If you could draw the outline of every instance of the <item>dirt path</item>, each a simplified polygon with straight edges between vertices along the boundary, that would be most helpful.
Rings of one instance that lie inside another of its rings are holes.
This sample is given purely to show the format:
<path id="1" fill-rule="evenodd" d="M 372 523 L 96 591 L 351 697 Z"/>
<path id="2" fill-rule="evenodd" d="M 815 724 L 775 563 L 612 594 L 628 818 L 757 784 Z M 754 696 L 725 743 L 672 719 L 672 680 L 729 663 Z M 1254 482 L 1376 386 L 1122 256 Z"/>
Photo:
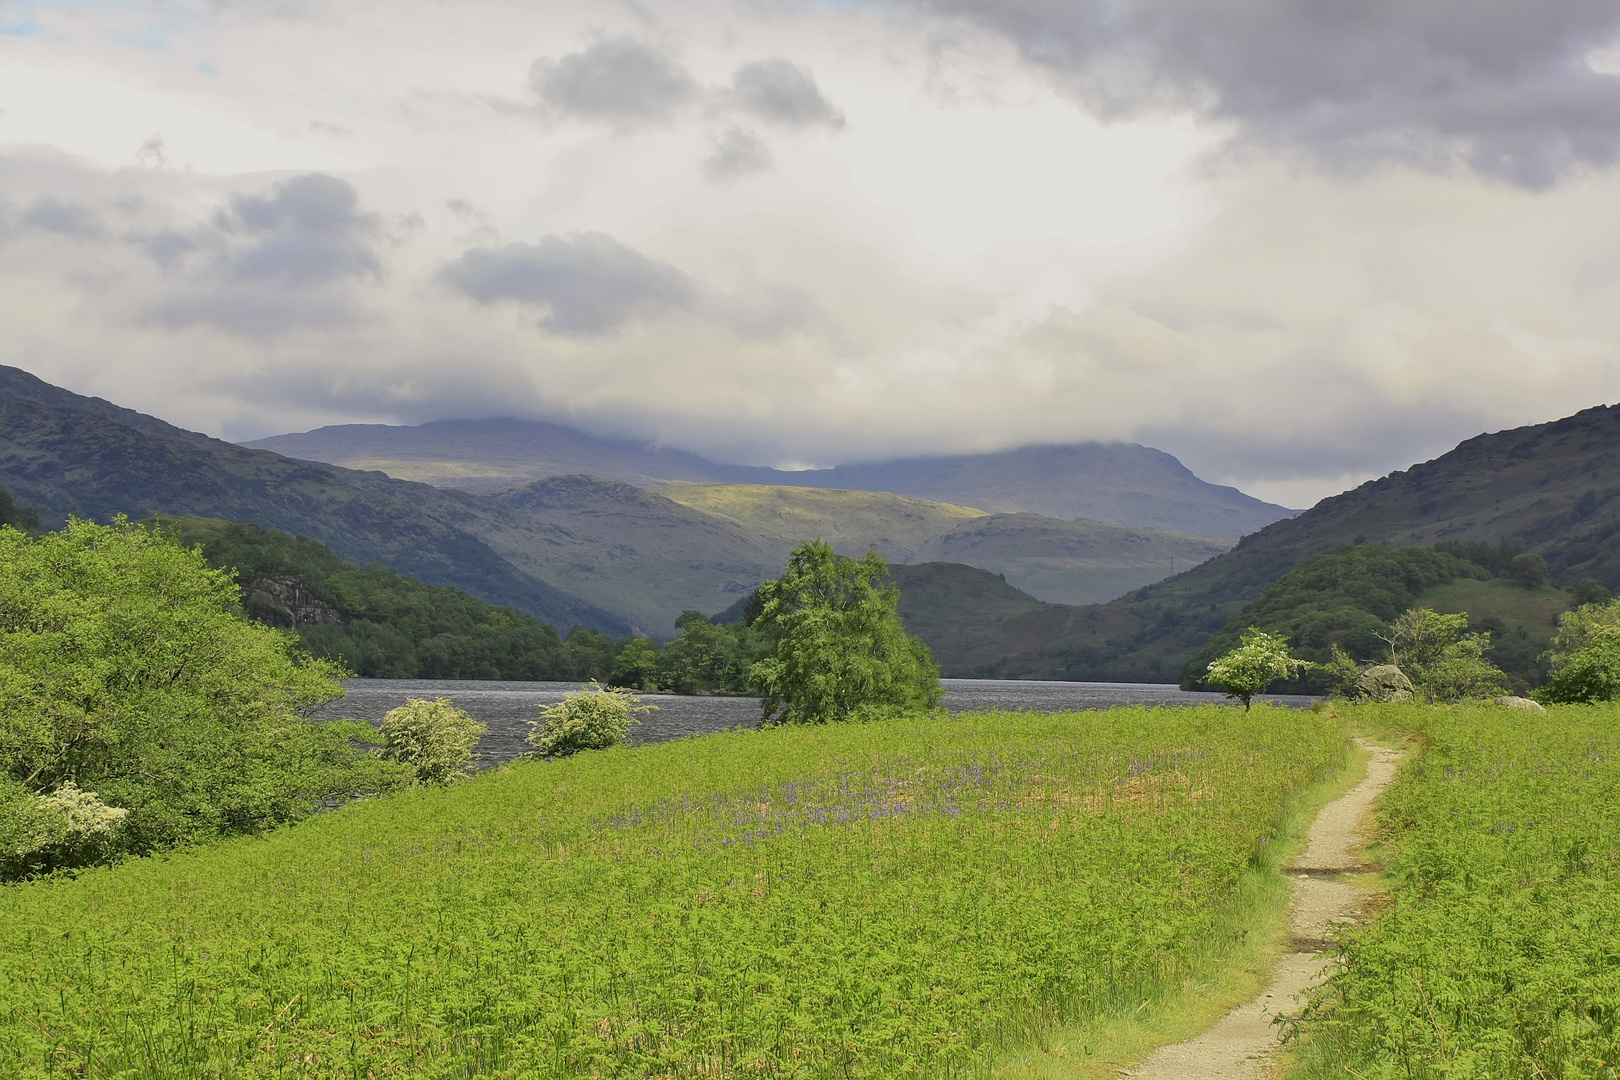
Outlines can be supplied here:
<path id="1" fill-rule="evenodd" d="M 1401 754 L 1394 750 L 1363 743 L 1371 754 L 1365 779 L 1352 790 L 1322 809 L 1309 829 L 1306 851 L 1286 872 L 1293 879 L 1290 912 L 1294 951 L 1280 958 L 1271 981 L 1261 995 L 1231 1012 L 1209 1030 L 1183 1043 L 1160 1048 L 1140 1064 L 1120 1074 L 1133 1080 L 1260 1080 L 1274 1075 L 1272 1058 L 1280 1045 L 1272 1022 L 1280 1012 L 1296 1007 L 1295 998 L 1319 978 L 1332 948 L 1326 941 L 1333 925 L 1357 920 L 1365 893 L 1350 882 L 1340 880 L 1340 874 L 1360 870 L 1358 851 L 1364 840 L 1360 830 L 1372 801 L 1392 783 Z"/>

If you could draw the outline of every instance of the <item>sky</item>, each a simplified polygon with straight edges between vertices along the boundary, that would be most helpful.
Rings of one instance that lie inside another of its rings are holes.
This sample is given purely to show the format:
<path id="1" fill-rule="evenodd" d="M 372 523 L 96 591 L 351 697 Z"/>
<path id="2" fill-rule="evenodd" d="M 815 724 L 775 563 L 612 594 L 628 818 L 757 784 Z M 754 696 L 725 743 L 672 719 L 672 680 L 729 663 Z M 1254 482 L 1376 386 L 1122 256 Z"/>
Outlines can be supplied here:
<path id="1" fill-rule="evenodd" d="M 1295 507 L 1444 452 L 1464 438 L 1620 401 L 1620 13 L 1613 0 L 1242 0 L 669 0 L 290 0 L 0 2 L 0 363 L 232 441 L 340 423 L 522 416 L 689 450 L 725 461 L 795 467 L 1096 439 L 1137 441 L 1175 453 L 1202 477 Z"/>

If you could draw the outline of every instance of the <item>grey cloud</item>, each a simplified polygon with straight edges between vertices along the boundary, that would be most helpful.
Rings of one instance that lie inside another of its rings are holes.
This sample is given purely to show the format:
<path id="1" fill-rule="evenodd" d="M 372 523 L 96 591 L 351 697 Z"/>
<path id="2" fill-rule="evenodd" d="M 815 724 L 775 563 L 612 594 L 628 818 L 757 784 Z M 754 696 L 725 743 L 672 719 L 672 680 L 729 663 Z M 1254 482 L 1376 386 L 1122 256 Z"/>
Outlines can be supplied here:
<path id="1" fill-rule="evenodd" d="M 208 223 L 189 230 L 166 229 L 128 238 L 171 275 L 172 289 L 151 313 L 157 321 L 171 325 L 209 324 L 232 332 L 262 336 L 305 325 L 335 326 L 349 318 L 353 283 L 363 279 L 380 279 L 385 271 L 376 249 L 383 236 L 380 216 L 360 210 L 357 192 L 345 180 L 314 172 L 276 183 L 267 195 L 238 195 Z"/>
<path id="2" fill-rule="evenodd" d="M 704 176 L 714 182 L 724 182 L 769 169 L 773 163 L 768 147 L 752 133 L 738 128 L 729 128 L 715 144 L 713 152 L 703 165 Z"/>
<path id="3" fill-rule="evenodd" d="M 272 280 L 289 284 L 321 284 L 342 278 L 382 274 L 381 266 L 372 245 L 380 230 L 378 217 L 358 210 L 358 195 L 348 182 L 323 174 L 309 174 L 278 183 L 270 196 L 239 196 L 232 200 L 231 212 L 219 214 L 215 225 L 224 232 L 251 237 L 251 243 L 227 257 L 229 275 L 240 280 Z"/>
<path id="4" fill-rule="evenodd" d="M 530 70 L 530 85 L 545 104 L 558 111 L 585 119 L 627 126 L 667 121 L 678 107 L 696 96 L 697 84 L 683 68 L 647 44 L 627 37 L 600 41 L 581 51 L 555 61 L 537 60 Z"/>
<path id="5" fill-rule="evenodd" d="M 104 235 L 104 229 L 98 215 L 88 207 L 63 201 L 53 196 L 38 196 L 23 210 L 18 220 L 18 227 L 36 229 L 78 239 L 94 239 Z"/>
<path id="6" fill-rule="evenodd" d="M 602 233 L 589 232 L 570 237 L 548 236 L 534 244 L 516 243 L 468 251 L 443 269 L 444 279 L 481 305 L 510 300 L 546 309 L 541 324 L 559 334 L 584 336 L 606 333 L 636 316 L 693 305 L 699 293 L 688 277 L 676 267 L 652 260 Z"/>
<path id="7" fill-rule="evenodd" d="M 766 121 L 793 127 L 824 126 L 841 128 L 844 124 L 844 115 L 827 101 L 809 72 L 782 58 L 771 58 L 746 64 L 734 73 L 730 96 L 739 107 Z"/>
<path id="8" fill-rule="evenodd" d="M 1444 0 L 1415 4 L 1401 0 L 1264 0 L 1234 5 L 1195 0 L 1001 0 L 993 5 L 964 0 L 921 0 L 936 10 L 963 16 L 1008 36 L 1030 60 L 1058 72 L 1080 98 L 1103 114 L 1118 115 L 1155 107 L 1192 108 L 1207 116 L 1239 121 L 1250 138 L 1305 147 L 1330 162 L 1350 166 L 1391 159 L 1437 168 L 1460 162 L 1478 171 L 1530 187 L 1547 185 L 1579 165 L 1607 166 L 1620 159 L 1620 77 L 1593 72 L 1586 54 L 1620 36 L 1620 7 L 1611 0 L 1546 0 L 1540 4 Z"/>

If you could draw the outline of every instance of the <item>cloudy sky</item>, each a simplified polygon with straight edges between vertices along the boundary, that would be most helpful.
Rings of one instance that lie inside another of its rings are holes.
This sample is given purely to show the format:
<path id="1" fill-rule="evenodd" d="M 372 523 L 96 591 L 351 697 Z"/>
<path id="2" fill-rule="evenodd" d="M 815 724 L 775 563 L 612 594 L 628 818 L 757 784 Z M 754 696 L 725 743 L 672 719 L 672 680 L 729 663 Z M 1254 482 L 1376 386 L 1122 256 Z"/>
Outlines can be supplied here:
<path id="1" fill-rule="evenodd" d="M 1138 440 L 1176 453 L 1200 474 L 1294 506 L 1444 451 L 1461 438 L 1620 400 L 1620 7 L 1611 0 L 1241 0 L 824 0 L 462 0 L 233 0 L 0 2 L 0 362 L 218 436 L 239 440 L 331 423 L 520 415 L 654 440 L 728 460 L 791 466 L 1094 438 Z"/>

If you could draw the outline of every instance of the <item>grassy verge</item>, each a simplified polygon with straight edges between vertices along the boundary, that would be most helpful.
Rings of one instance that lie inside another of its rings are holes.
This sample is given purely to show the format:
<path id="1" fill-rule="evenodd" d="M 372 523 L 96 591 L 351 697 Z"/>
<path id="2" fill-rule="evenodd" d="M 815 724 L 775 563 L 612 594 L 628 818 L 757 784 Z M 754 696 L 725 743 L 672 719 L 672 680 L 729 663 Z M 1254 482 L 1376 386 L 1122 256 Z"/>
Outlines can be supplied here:
<path id="1" fill-rule="evenodd" d="M 1295 710 L 1210 708 L 997 715 L 732 734 L 512 768 L 447 791 L 415 791 L 355 807 L 270 836 L 7 889 L 0 905 L 0 1076 L 240 1077 L 809 1077 L 984 1076 L 1005 1050 L 1202 971 L 1232 907 L 1247 905 L 1260 838 L 1280 835 L 1279 814 L 1343 757 L 1343 719 Z"/>
<path id="2" fill-rule="evenodd" d="M 1352 719 L 1375 730 L 1413 732 L 1418 747 L 1380 809 L 1388 906 L 1376 921 L 1345 936 L 1339 972 L 1317 996 L 1298 1033 L 1302 1037 L 1294 1076 L 1306 1080 L 1359 1076 L 1374 1080 L 1477 1077 L 1582 1080 L 1620 1076 L 1620 707 L 1559 707 L 1544 716 L 1488 706 L 1437 708 L 1383 706 L 1354 710 Z"/>
<path id="3" fill-rule="evenodd" d="M 1137 987 L 1133 994 L 1117 996 L 1084 1020 L 1039 1033 L 1000 1061 L 995 1074 L 1005 1080 L 1088 1080 L 1111 1076 L 1159 1047 L 1183 1041 L 1209 1028 L 1232 1008 L 1255 997 L 1268 982 L 1277 957 L 1288 948 L 1290 886 L 1280 871 L 1302 852 L 1310 825 L 1321 808 L 1348 791 L 1365 776 L 1368 753 L 1351 742 L 1340 760 L 1289 801 L 1276 818 L 1266 843 L 1256 846 L 1254 856 L 1228 899 L 1218 907 L 1211 935 L 1188 959 L 1187 968 L 1175 978 Z"/>

